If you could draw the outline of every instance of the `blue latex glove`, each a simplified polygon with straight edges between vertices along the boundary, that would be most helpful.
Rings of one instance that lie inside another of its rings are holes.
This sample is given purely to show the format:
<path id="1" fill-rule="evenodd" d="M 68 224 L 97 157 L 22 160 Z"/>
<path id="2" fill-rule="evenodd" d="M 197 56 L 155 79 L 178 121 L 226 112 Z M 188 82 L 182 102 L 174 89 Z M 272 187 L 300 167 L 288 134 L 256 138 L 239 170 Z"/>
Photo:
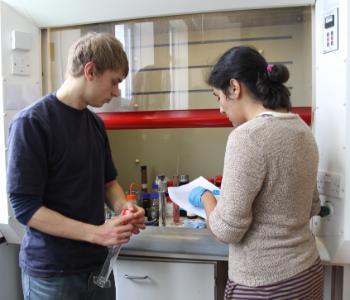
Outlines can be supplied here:
<path id="1" fill-rule="evenodd" d="M 220 195 L 220 190 L 218 189 L 216 189 L 212 191 L 213 195 L 218 196 Z"/>
<path id="2" fill-rule="evenodd" d="M 188 199 L 191 204 L 196 207 L 200 208 L 204 208 L 203 204 L 201 201 L 201 196 L 208 190 L 200 186 L 193 188 L 190 193 Z"/>

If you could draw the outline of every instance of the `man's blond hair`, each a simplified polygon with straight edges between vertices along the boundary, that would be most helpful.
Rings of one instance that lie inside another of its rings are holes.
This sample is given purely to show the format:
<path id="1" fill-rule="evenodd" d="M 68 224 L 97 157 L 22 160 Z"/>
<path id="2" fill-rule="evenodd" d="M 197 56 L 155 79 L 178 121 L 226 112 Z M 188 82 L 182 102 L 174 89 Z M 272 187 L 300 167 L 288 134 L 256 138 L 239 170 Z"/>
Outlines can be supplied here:
<path id="1" fill-rule="evenodd" d="M 95 71 L 96 75 L 100 75 L 107 70 L 119 71 L 120 69 L 123 73 L 124 77 L 126 77 L 129 71 L 128 60 L 122 45 L 114 36 L 108 33 L 96 33 L 92 32 L 83 36 L 72 45 L 69 51 L 67 70 L 68 74 L 74 77 L 78 77 L 84 74 L 84 66 L 89 62 L 94 63 Z"/>

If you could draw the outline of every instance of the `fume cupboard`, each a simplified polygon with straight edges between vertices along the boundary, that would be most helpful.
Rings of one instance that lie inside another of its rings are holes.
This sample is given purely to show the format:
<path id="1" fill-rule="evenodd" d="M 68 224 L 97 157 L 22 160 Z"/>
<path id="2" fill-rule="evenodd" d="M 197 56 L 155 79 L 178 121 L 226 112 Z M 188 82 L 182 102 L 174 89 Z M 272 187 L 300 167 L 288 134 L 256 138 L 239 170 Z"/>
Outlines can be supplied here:
<path id="1" fill-rule="evenodd" d="M 307 123 L 311 123 L 320 149 L 320 170 L 319 183 L 324 192 L 321 196 L 323 204 L 328 203 L 333 208 L 333 215 L 323 220 L 315 218 L 311 225 L 318 238 L 318 245 L 324 262 L 349 265 L 349 225 L 345 215 L 350 212 L 349 194 L 346 179 L 349 165 L 348 152 L 347 112 L 349 69 L 348 49 L 349 7 L 345 0 L 334 1 L 281 1 L 276 5 L 274 1 L 266 1 L 263 6 L 257 0 L 245 5 L 217 3 L 219 9 L 210 8 L 209 1 L 202 3 L 202 9 L 191 3 L 177 5 L 184 7 L 193 5 L 194 9 L 185 8 L 176 14 L 169 12 L 139 16 L 127 13 L 130 18 L 118 17 L 88 22 L 78 22 L 39 25 L 42 29 L 21 17 L 11 7 L 1 4 L 1 16 L 3 20 L 1 31 L 2 49 L 1 55 L 2 91 L 1 108 L 4 112 L 0 138 L 6 140 L 7 125 L 13 114 L 43 93 L 56 89 L 63 80 L 68 48 L 75 39 L 89 31 L 107 31 L 116 35 L 124 45 L 130 61 L 130 73 L 121 89 L 121 96 L 97 111 L 104 120 L 107 127 L 114 158 L 120 175 L 119 181 L 126 190 L 131 181 L 140 181 L 140 165 L 148 165 L 150 179 L 161 173 L 171 178 L 173 174 L 189 174 L 192 180 L 200 175 L 211 177 L 221 174 L 226 140 L 227 136 L 232 129 L 224 118 L 219 115 L 216 101 L 205 83 L 205 77 L 218 56 L 230 47 L 243 44 L 255 46 L 271 63 L 282 62 L 289 68 L 291 76 L 287 85 L 291 92 L 293 105 Z M 227 254 L 224 245 L 217 244 L 204 235 L 201 241 L 212 244 L 212 252 L 200 254 L 195 246 L 189 245 L 191 253 L 166 255 L 166 249 L 157 254 L 157 245 L 146 243 L 141 236 L 124 249 L 124 258 L 142 259 L 133 263 L 123 259 L 117 273 L 122 274 L 125 263 L 148 269 L 156 254 L 161 271 L 172 260 L 179 260 L 179 272 L 189 273 L 184 266 L 190 261 L 210 270 L 204 271 L 214 275 L 217 267 L 222 271 L 223 266 L 214 266 L 218 262 L 222 262 Z M 7 202 L 1 203 L 0 230 L 9 242 L 19 243 L 23 229 L 13 218 Z M 325 51 L 324 41 L 327 37 L 325 22 L 334 10 L 340 26 L 335 27 L 333 34 L 337 33 L 337 47 L 331 51 Z M 30 50 L 13 49 L 10 38 L 14 31 L 30 33 L 32 41 Z M 18 60 L 18 55 L 30 63 L 29 75 L 16 75 L 11 68 L 11 56 Z M 162 234 L 153 229 L 147 229 L 146 236 L 162 238 Z M 336 195 L 328 192 L 335 184 L 340 192 Z M 341 79 L 329 75 L 336 72 L 343 75 Z M 186 248 L 179 246 L 178 252 L 187 252 Z M 350 276 L 348 268 L 344 268 L 344 276 Z M 0 188 L 6 200 L 3 181 Z M 5 144 L 1 144 L 1 153 L 5 153 Z M 4 179 L 4 167 L 0 173 Z M 126 19 L 131 21 L 109 21 Z M 327 99 L 336 99 L 332 103 Z"/>

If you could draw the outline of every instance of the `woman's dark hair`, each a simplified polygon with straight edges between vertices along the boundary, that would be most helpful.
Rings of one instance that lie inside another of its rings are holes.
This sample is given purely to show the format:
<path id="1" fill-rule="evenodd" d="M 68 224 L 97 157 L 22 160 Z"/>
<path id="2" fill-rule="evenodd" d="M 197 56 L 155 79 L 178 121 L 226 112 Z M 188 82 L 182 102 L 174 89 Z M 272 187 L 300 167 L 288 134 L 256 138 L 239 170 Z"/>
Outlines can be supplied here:
<path id="1" fill-rule="evenodd" d="M 231 48 L 223 54 L 213 68 L 208 78 L 207 83 L 213 87 L 222 90 L 227 97 L 230 93 L 229 88 L 231 79 L 235 79 L 244 83 L 254 97 L 263 104 L 264 108 L 275 109 L 283 108 L 290 110 L 291 106 L 290 97 L 290 93 L 288 89 L 283 83 L 287 82 L 289 78 L 289 71 L 284 65 L 280 64 L 269 65 L 261 54 L 253 48 L 245 46 L 240 46 Z"/>

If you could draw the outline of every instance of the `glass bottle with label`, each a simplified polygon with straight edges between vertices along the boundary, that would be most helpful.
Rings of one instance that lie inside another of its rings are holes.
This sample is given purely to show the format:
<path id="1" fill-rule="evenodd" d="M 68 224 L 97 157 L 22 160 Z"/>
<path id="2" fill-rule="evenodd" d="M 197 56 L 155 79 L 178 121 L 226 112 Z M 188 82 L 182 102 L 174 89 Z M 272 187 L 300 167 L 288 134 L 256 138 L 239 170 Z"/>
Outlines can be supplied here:
<path id="1" fill-rule="evenodd" d="M 141 191 L 145 193 L 149 192 L 148 191 L 147 180 L 147 166 L 143 165 L 145 166 L 141 166 Z"/>
<path id="2" fill-rule="evenodd" d="M 172 212 L 173 218 L 173 223 L 175 224 L 179 224 L 180 222 L 180 206 L 173 202 L 173 214 Z M 179 177 L 178 175 L 174 175 L 173 178 L 173 186 L 179 186 Z"/>
<path id="3" fill-rule="evenodd" d="M 148 218 L 149 209 L 150 205 L 150 194 L 146 192 L 142 192 L 140 195 L 140 201 L 142 202 L 142 206 L 144 209 L 145 213 L 145 217 Z"/>
<path id="4" fill-rule="evenodd" d="M 171 181 L 167 181 L 167 187 L 165 195 L 166 197 L 166 214 L 167 218 L 173 219 L 173 202 L 170 197 L 168 192 L 168 188 L 173 186 L 173 182 Z"/>
<path id="5" fill-rule="evenodd" d="M 129 189 L 129 193 L 127 193 L 127 200 L 132 200 L 132 203 L 136 205 L 142 206 L 142 204 L 140 200 L 140 187 L 138 183 L 134 182 L 132 184 L 131 182 Z"/>
<path id="6" fill-rule="evenodd" d="M 158 185 L 154 183 L 152 185 L 152 190 L 150 197 L 150 205 L 149 209 L 148 218 L 149 221 L 153 221 L 154 224 L 152 225 L 158 226 L 159 218 L 159 200 Z"/>

